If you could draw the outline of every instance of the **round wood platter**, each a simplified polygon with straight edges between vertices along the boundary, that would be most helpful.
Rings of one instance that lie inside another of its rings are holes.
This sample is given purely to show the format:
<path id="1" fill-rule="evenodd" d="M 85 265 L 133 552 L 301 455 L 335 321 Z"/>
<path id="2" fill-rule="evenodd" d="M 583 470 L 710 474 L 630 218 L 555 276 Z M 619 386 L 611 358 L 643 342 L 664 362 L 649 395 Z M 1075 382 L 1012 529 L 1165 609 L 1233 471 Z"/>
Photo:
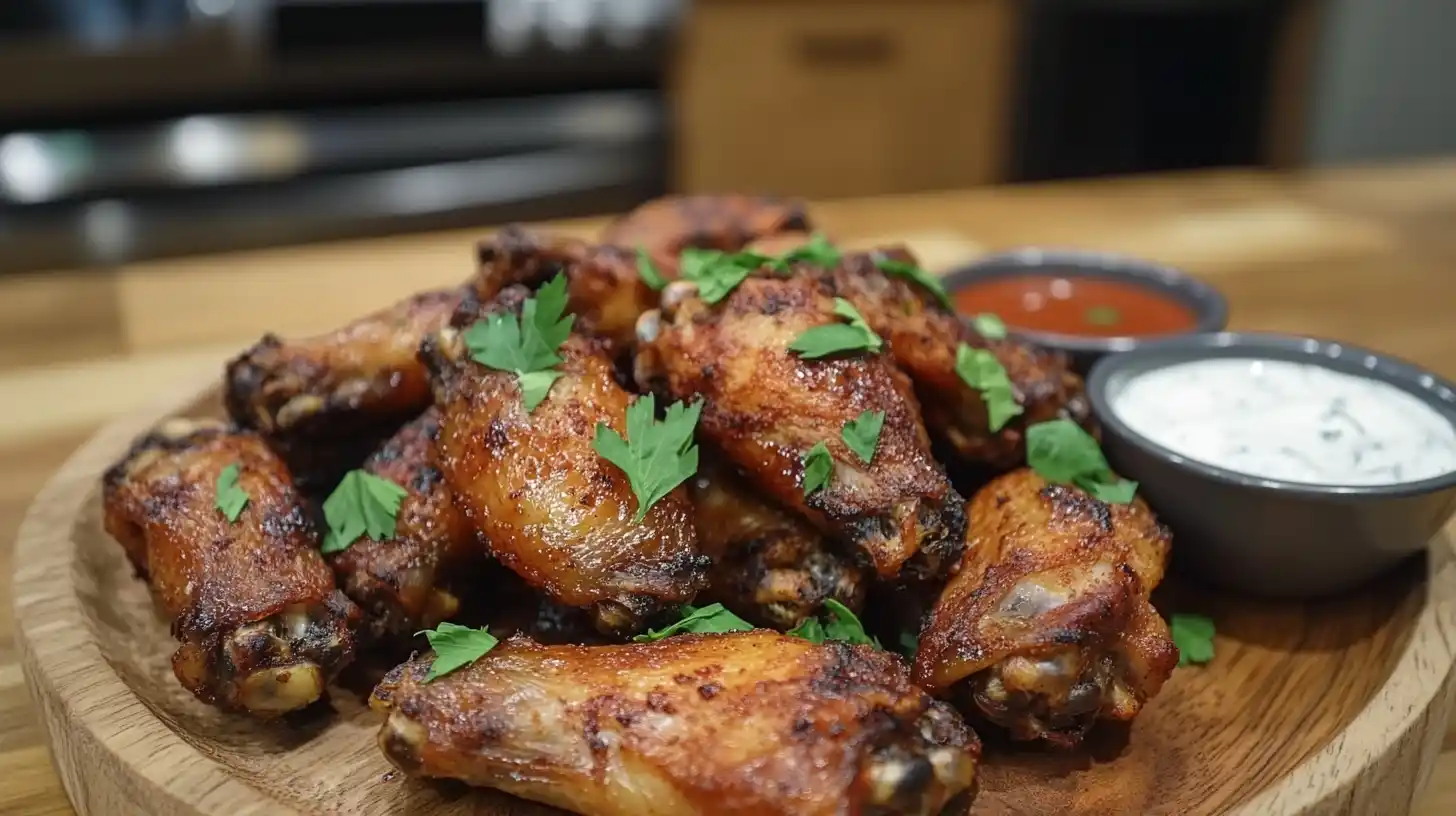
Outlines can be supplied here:
<path id="1" fill-rule="evenodd" d="M 1429 771 L 1450 713 L 1456 648 L 1456 531 L 1447 527 L 1424 562 L 1414 561 L 1356 593 L 1325 602 L 1304 604 L 1256 602 L 1172 584 L 1154 596 L 1160 610 L 1208 613 L 1218 624 L 1217 658 L 1208 666 L 1181 668 L 1130 728 L 1100 726 L 1082 750 L 1067 754 L 1007 744 L 985 728 L 986 753 L 973 814 L 1381 814 L 1406 812 Z M 207 708 L 181 689 L 168 662 L 176 644 L 117 546 L 100 526 L 99 476 L 139 434 L 168 414 L 209 415 L 220 411 L 210 383 L 194 386 L 149 411 L 113 423 L 77 452 L 36 499 L 19 534 L 14 591 L 17 627 L 27 682 L 42 714 L 59 772 L 72 802 L 82 814 L 258 814 L 315 813 L 520 816 L 558 812 L 489 791 L 408 779 L 392 770 L 374 745 L 378 722 L 357 691 L 335 689 L 328 711 L 302 722 L 262 724 Z"/>

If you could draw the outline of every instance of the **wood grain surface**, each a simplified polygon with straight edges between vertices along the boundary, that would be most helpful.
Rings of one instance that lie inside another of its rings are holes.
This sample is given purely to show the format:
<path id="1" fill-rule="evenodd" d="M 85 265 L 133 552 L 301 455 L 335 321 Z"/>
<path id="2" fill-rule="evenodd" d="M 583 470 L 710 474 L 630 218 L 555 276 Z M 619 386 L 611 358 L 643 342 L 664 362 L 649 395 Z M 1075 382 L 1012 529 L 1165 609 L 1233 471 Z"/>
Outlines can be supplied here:
<path id="1" fill-rule="evenodd" d="M 1033 242 L 1125 251 L 1188 267 L 1224 290 L 1232 303 L 1234 327 L 1310 332 L 1375 346 L 1456 376 L 1456 325 L 1446 318 L 1456 298 L 1456 161 L 1294 177 L 1241 172 L 1052 185 L 828 204 L 818 209 L 828 230 L 855 243 L 904 236 L 941 268 L 982 251 Z M 475 233 L 455 233 L 181 260 L 98 273 L 64 273 L 0 280 L 0 322 L 33 330 L 6 331 L 0 343 L 0 533 L 7 541 L 31 495 L 97 422 L 155 399 L 160 390 L 195 375 L 208 358 L 276 324 L 295 332 L 326 327 L 357 311 L 437 280 L 457 280 Z M 1301 608 L 1279 644 L 1264 643 L 1261 628 L 1238 624 L 1242 611 L 1218 609 L 1241 682 L 1187 716 L 1202 723 L 1197 735 L 1217 743 L 1217 729 L 1209 725 L 1234 698 L 1262 701 L 1266 716 L 1283 717 L 1273 698 L 1303 688 L 1303 698 L 1369 694 L 1331 680 L 1346 664 L 1329 659 L 1332 609 Z M 1442 742 L 1441 728 L 1424 728 L 1428 745 L 1406 738 L 1386 760 L 1388 789 L 1352 787 L 1351 747 L 1422 731 L 1422 721 L 1444 715 L 1402 709 L 1333 743 L 1311 734 L 1304 719 L 1284 719 L 1280 739 L 1291 750 L 1334 755 L 1333 778 L 1297 778 L 1302 787 L 1340 786 L 1342 812 L 1403 813 L 1420 779 L 1410 778 L 1410 755 Z M 0 814 L 70 812 L 43 746 L 11 644 L 0 641 Z M 1415 811 L 1423 816 L 1456 813 L 1456 736 L 1450 735 Z M 1254 671 L 1245 656 L 1288 645 L 1305 661 L 1294 676 Z M 1401 645 L 1377 626 L 1352 645 L 1376 661 Z M 1220 778 L 1211 768 L 1195 768 L 1198 778 L 1217 796 Z M 11 569 L 10 547 L 0 545 L 0 568 Z M 1280 813 L 1288 800 L 1251 802 Z M 1264 765 L 1260 753 L 1239 756 L 1248 767 Z M 1399 596 L 1384 602 L 1392 617 L 1402 612 Z M 1169 598 L 1168 603 L 1204 603 L 1196 598 Z M 1174 706 L 1171 690 L 1157 705 Z M 578 233 L 595 225 L 572 224 Z"/>

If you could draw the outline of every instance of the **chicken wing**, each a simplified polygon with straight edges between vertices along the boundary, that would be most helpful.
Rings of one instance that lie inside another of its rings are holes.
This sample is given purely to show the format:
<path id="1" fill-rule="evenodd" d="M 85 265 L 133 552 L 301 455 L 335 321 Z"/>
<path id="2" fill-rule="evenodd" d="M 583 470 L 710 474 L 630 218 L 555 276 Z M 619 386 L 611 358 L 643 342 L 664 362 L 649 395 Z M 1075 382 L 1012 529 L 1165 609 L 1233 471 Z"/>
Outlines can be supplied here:
<path id="1" fill-rule="evenodd" d="M 951 708 L 915 688 L 896 657 L 869 647 L 807 641 L 759 630 L 727 635 L 684 635 L 653 643 L 618 646 L 541 646 L 523 638 L 506 641 L 472 665 L 426 684 L 422 679 L 433 659 L 427 656 L 395 670 L 376 693 L 374 704 L 389 711 L 378 741 L 389 760 L 410 774 L 456 779 L 594 816 L 790 816 L 829 816 L 833 814 L 934 814 L 972 782 L 980 749 L 974 736 Z"/>
<path id="2" fill-rule="evenodd" d="M 523 407 L 516 376 L 471 361 L 461 333 L 452 328 L 427 341 L 421 353 L 429 366 L 441 415 L 437 462 L 458 505 L 486 539 L 499 560 L 555 601 L 591 610 L 598 628 L 607 634 L 640 631 L 648 616 L 691 600 L 704 583 L 709 559 L 699 554 L 688 495 L 681 485 L 655 504 L 639 524 L 632 521 L 637 505 L 625 473 L 596 453 L 592 443 L 599 421 L 623 434 L 630 395 L 616 383 L 603 343 L 573 333 L 559 350 L 561 375 L 543 402 L 528 414 Z M 520 303 L 525 291 L 513 286 L 495 304 Z"/>
<path id="3" fill-rule="evenodd" d="M 368 645 L 406 646 L 415 632 L 453 618 L 459 611 L 461 589 L 478 580 L 487 548 L 455 505 L 438 469 L 432 463 L 439 422 L 438 412 L 433 408 L 406 425 L 366 461 L 364 470 L 402 486 L 407 492 L 398 509 L 394 536 L 377 541 L 366 535 L 328 559 L 345 593 L 365 610 L 366 623 L 360 632 Z"/>
<path id="4" fill-rule="evenodd" d="M 713 562 L 706 587 L 699 600 L 720 602 L 749 621 L 782 630 L 791 629 L 819 610 L 826 598 L 834 598 L 858 613 L 862 607 L 869 575 L 828 542 L 822 534 L 803 519 L 765 499 L 715 455 L 704 455 L 691 487 L 699 546 Z"/>
<path id="5" fill-rule="evenodd" d="M 206 703 L 267 718 L 308 705 L 324 694 L 326 682 L 354 656 L 352 630 L 361 613 L 335 586 L 333 577 L 318 552 L 318 536 L 284 465 L 256 434 L 232 431 L 218 422 L 173 420 L 141 439 L 104 477 L 105 528 L 121 544 L 139 575 L 147 580 L 181 645 L 172 658 L 174 672 L 183 686 Z M 237 485 L 248 499 L 234 523 L 216 506 L 218 477 L 237 464 Z"/>
<path id="6" fill-rule="evenodd" d="M 423 337 L 445 325 L 465 290 L 423 292 L 329 333 L 293 342 L 270 334 L 227 365 L 223 397 L 230 416 L 241 426 L 259 431 L 284 456 L 299 486 L 311 492 L 326 493 L 348 469 L 355 467 L 402 424 L 429 406 L 431 397 L 425 372 L 415 356 Z"/>
<path id="7" fill-rule="evenodd" d="M 767 197 L 739 195 L 702 195 L 698 196 L 668 196 L 645 203 L 608 226 L 602 236 L 602 243 L 625 247 L 641 247 L 653 254 L 675 257 L 687 247 L 736 251 L 757 240 L 783 232 L 809 232 L 812 228 L 808 214 L 801 202 Z"/>
<path id="8" fill-rule="evenodd" d="M 942 594 L 922 634 L 914 669 L 918 684 L 936 694 L 952 689 L 992 721 L 1009 729 L 1014 739 L 1041 739 L 1064 747 L 1077 744 L 1097 719 L 1129 720 L 1156 694 L 1177 663 L 1178 655 L 1167 626 L 1147 598 L 1163 577 L 1171 536 L 1139 498 L 1130 505 L 1105 505 L 1076 488 L 1051 484 L 1024 468 L 995 479 L 974 496 L 968 510 L 971 521 L 963 563 Z"/>
<path id="9" fill-rule="evenodd" d="M 911 384 L 886 355 L 867 353 L 806 359 L 788 348 L 807 329 L 835 322 L 833 302 L 809 276 L 749 278 L 714 306 L 701 300 L 693 283 L 678 280 L 663 291 L 662 312 L 647 312 L 638 325 L 637 379 L 641 385 L 680 399 L 705 398 L 699 432 L 772 498 L 806 516 L 820 528 L 855 548 L 858 557 L 881 577 L 935 575 L 951 565 L 961 545 L 965 526 L 962 502 L 933 458 Z M 883 427 L 872 462 L 866 465 L 840 438 L 843 427 L 866 411 L 884 411 Z M 828 485 L 804 497 L 804 456 L 820 442 L 826 443 L 834 464 Z"/>

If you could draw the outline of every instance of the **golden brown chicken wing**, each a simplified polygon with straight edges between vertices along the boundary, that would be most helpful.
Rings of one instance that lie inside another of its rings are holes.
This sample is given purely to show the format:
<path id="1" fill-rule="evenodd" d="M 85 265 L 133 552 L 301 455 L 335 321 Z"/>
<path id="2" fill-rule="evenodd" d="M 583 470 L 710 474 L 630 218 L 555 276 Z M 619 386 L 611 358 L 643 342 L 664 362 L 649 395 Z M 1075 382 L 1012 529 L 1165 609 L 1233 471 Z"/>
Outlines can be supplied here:
<path id="1" fill-rule="evenodd" d="M 701 195 L 697 196 L 668 196 L 645 203 L 608 226 L 602 236 L 602 243 L 625 247 L 641 247 L 653 254 L 675 257 L 687 247 L 736 251 L 757 240 L 783 232 L 809 232 L 812 228 L 807 211 L 801 202 L 767 197 L 739 195 Z"/>
<path id="2" fill-rule="evenodd" d="M 433 464 L 435 441 L 439 428 L 438 412 L 433 408 L 409 423 L 368 459 L 363 470 L 396 483 L 407 491 L 396 514 L 395 535 L 379 541 L 363 535 L 347 549 L 327 557 L 345 593 L 364 610 L 366 621 L 360 632 L 368 645 L 407 646 L 414 633 L 453 618 L 460 611 L 462 591 L 481 581 L 486 549 L 472 527 L 455 505 L 439 471 Z"/>
<path id="3" fill-rule="evenodd" d="M 718 602 L 755 624 L 788 630 L 817 613 L 826 598 L 834 598 L 857 613 L 862 607 L 869 576 L 805 520 L 762 497 L 716 455 L 705 455 L 691 484 L 699 546 L 713 561 L 706 588 L 698 599 Z"/>
<path id="4" fill-rule="evenodd" d="M 441 414 L 437 461 L 457 504 L 487 540 L 495 557 L 558 603 L 590 609 L 600 630 L 610 633 L 637 632 L 653 613 L 690 601 L 705 582 L 708 559 L 699 554 L 687 490 L 680 486 L 652 506 L 640 523 L 632 520 L 638 506 L 626 474 L 598 454 L 592 444 L 598 422 L 624 434 L 630 395 L 617 384 L 603 343 L 573 333 L 560 348 L 560 376 L 541 403 L 528 413 L 523 406 L 516 375 L 489 368 L 470 359 L 462 334 L 450 328 L 428 341 L 421 353 L 430 367 Z M 525 292 L 514 286 L 496 304 L 519 303 Z"/>
<path id="5" fill-rule="evenodd" d="M 329 333 L 293 342 L 270 334 L 226 366 L 224 401 L 231 417 L 242 426 L 259 431 L 283 454 L 300 487 L 313 492 L 327 492 L 345 471 L 356 466 L 406 420 L 414 417 L 430 404 L 431 396 L 425 372 L 415 356 L 423 337 L 445 325 L 464 293 L 464 289 L 421 293 Z"/>
<path id="6" fill-rule="evenodd" d="M 952 709 L 910 685 L 905 667 L 892 655 L 867 647 L 832 642 L 820 644 L 759 630 L 725 635 L 683 635 L 652 643 L 617 646 L 541 646 L 523 638 L 504 642 L 470 666 L 428 683 L 421 681 L 433 659 L 428 656 L 396 669 L 376 693 L 375 706 L 390 710 L 378 742 L 389 760 L 408 773 L 461 780 L 593 816 L 829 816 L 833 814 L 934 814 L 972 782 L 980 744 Z"/>
<path id="7" fill-rule="evenodd" d="M 267 718 L 308 705 L 324 694 L 326 682 L 354 656 L 353 628 L 360 610 L 335 588 L 333 576 L 318 553 L 318 537 L 284 465 L 256 434 L 232 431 L 220 423 L 179 419 L 138 440 L 130 452 L 104 475 L 105 528 L 124 548 L 139 575 L 147 580 L 181 645 L 172 659 L 175 674 L 184 687 L 206 703 Z M 248 500 L 233 522 L 218 507 L 218 480 L 236 465 L 236 485 L 228 491 L 243 490 Z"/>
<path id="8" fill-rule="evenodd" d="M 1147 598 L 1163 577 L 1171 537 L 1140 498 L 1129 505 L 1107 505 L 1072 487 L 1050 484 L 1025 468 L 997 478 L 976 494 L 967 510 L 971 520 L 962 567 L 945 588 L 922 634 L 915 664 L 915 681 L 935 694 L 952 688 L 992 721 L 1009 729 L 1014 739 L 1042 739 L 1065 747 L 1077 744 L 1097 719 L 1130 720 L 1159 690 L 1179 660 L 1167 626 Z"/>
<path id="9" fill-rule="evenodd" d="M 705 398 L 699 432 L 770 497 L 806 516 L 819 527 L 847 544 L 881 577 L 934 575 L 949 567 L 961 546 L 965 523 L 961 501 L 932 455 L 911 384 L 886 355 L 865 352 L 808 359 L 788 348 L 807 329 L 835 323 L 834 303 L 809 276 L 748 278 L 715 306 L 704 302 L 691 282 L 677 281 L 664 290 L 661 312 L 646 312 L 638 325 L 637 379 L 641 385 L 680 399 Z M 884 412 L 883 428 L 871 463 L 867 464 L 840 439 L 844 426 L 867 411 Z M 822 441 L 834 463 L 828 484 L 805 497 L 805 456 Z"/>

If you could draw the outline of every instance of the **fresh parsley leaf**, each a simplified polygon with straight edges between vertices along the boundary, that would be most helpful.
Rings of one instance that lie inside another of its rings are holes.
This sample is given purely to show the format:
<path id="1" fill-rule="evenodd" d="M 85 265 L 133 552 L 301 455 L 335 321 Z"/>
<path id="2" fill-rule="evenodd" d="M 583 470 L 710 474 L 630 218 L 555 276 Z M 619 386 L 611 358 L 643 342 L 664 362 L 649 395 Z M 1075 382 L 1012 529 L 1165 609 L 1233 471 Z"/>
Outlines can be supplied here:
<path id="1" fill-rule="evenodd" d="M 822 621 L 817 617 L 809 617 L 785 634 L 819 643 L 834 640 L 860 645 L 870 645 L 878 648 L 882 648 L 877 640 L 867 634 L 857 616 L 837 599 L 827 598 L 823 604 L 827 616 Z"/>
<path id="2" fill-rule="evenodd" d="M 803 489 L 805 498 L 828 485 L 834 469 L 834 462 L 825 442 L 821 441 L 809 450 L 802 458 L 803 466 Z"/>
<path id="3" fill-rule="evenodd" d="M 1099 500 L 1107 503 L 1130 504 L 1138 483 L 1117 477 L 1112 471 L 1095 439 L 1075 422 L 1069 419 L 1058 419 L 1034 424 L 1026 429 L 1027 464 L 1045 479 L 1054 483 L 1075 485 Z"/>
<path id="4" fill-rule="evenodd" d="M 401 503 L 407 491 L 393 482 L 362 470 L 355 469 L 348 472 L 340 483 L 325 501 L 323 507 L 328 527 L 320 551 L 327 554 L 344 550 L 365 534 L 377 542 L 395 534 L 396 518 Z"/>
<path id="5" fill-rule="evenodd" d="M 510 314 L 496 314 L 474 324 L 462 334 L 473 360 L 493 369 L 515 373 L 518 378 L 525 410 L 529 413 L 544 399 L 560 373 L 553 370 L 562 360 L 557 351 L 570 334 L 574 315 L 563 316 L 567 302 L 565 274 L 559 274 L 523 304 L 519 319 Z"/>
<path id="6" fill-rule="evenodd" d="M 636 250 L 637 263 L 639 276 L 646 285 L 655 291 L 660 291 L 665 287 L 667 282 L 645 249 L 639 246 Z"/>
<path id="7" fill-rule="evenodd" d="M 679 402 L 669 406 L 662 421 L 656 421 L 655 396 L 648 394 L 635 400 L 628 408 L 626 417 L 627 431 L 626 439 L 605 424 L 598 422 L 593 445 L 598 454 L 619 468 L 627 475 L 638 505 L 633 522 L 640 522 L 652 506 L 697 471 L 699 455 L 694 439 L 694 431 L 702 409 L 701 400 L 689 406 Z"/>
<path id="8" fill-rule="evenodd" d="M 980 313 L 971 318 L 973 328 L 983 337 L 987 339 L 1004 339 L 1007 335 L 1007 329 L 1005 324 L 999 316 L 993 313 Z"/>
<path id="9" fill-rule="evenodd" d="M 215 506 L 230 523 L 236 522 L 251 498 L 238 484 L 240 472 L 240 463 L 233 463 L 224 468 L 217 478 L 215 485 Z"/>
<path id="10" fill-rule="evenodd" d="M 805 331 L 789 344 L 789 349 L 798 352 L 803 358 L 818 358 L 837 353 L 865 350 L 878 353 L 883 347 L 883 340 L 871 329 L 857 309 L 848 301 L 842 298 L 835 298 L 834 314 L 847 319 L 849 323 L 836 323 L 813 327 Z"/>
<path id="11" fill-rule="evenodd" d="M 899 651 L 908 659 L 913 661 L 918 651 L 918 635 L 912 631 L 907 630 L 901 632 L 898 637 L 898 641 Z"/>
<path id="12" fill-rule="evenodd" d="M 916 265 L 888 258 L 877 257 L 875 263 L 877 267 L 888 274 L 906 278 L 929 290 L 942 305 L 948 308 L 952 305 L 949 296 L 939 278 Z"/>
<path id="13" fill-rule="evenodd" d="M 846 445 L 867 464 L 872 462 L 885 418 L 885 411 L 866 411 L 843 426 L 841 436 Z"/>
<path id="14" fill-rule="evenodd" d="M 827 637 L 823 625 L 816 616 L 808 616 L 796 626 L 785 633 L 790 636 L 807 640 L 814 643 L 823 643 Z"/>
<path id="15" fill-rule="evenodd" d="M 719 251 L 694 248 L 687 248 L 680 254 L 680 273 L 682 278 L 697 283 L 699 297 L 706 303 L 715 304 L 727 297 L 732 291 L 756 270 L 762 266 L 776 263 L 775 258 L 751 252 L 726 253 Z"/>
<path id="16" fill-rule="evenodd" d="M 634 636 L 633 640 L 637 642 L 653 642 L 681 633 L 722 633 L 753 630 L 754 626 L 728 610 L 720 602 L 699 608 L 686 605 L 680 608 L 681 619 L 663 629 L 653 630 Z"/>
<path id="17" fill-rule="evenodd" d="M 987 408 L 989 429 L 994 432 L 1002 428 L 1014 417 L 1023 413 L 1024 409 L 1017 401 L 1007 372 L 992 352 L 984 349 L 975 349 L 963 343 L 958 346 L 955 369 L 957 374 L 966 385 L 980 392 Z"/>
<path id="18" fill-rule="evenodd" d="M 435 658 L 423 682 L 428 683 L 459 669 L 468 666 L 493 649 L 500 642 L 484 628 L 476 629 L 448 622 L 441 622 L 435 630 L 427 630 L 417 633 L 425 635 L 431 648 L 435 651 Z"/>
<path id="19" fill-rule="evenodd" d="M 827 237 L 821 233 L 815 233 L 808 243 L 785 253 L 776 260 L 775 267 L 783 269 L 787 269 L 790 264 L 797 262 L 804 262 L 827 268 L 833 267 L 839 264 L 842 259 L 842 253 L 830 243 Z"/>
<path id="20" fill-rule="evenodd" d="M 1215 626 L 1212 620 L 1204 616 L 1192 614 L 1173 614 L 1170 620 L 1170 627 L 1172 638 L 1180 654 L 1178 665 L 1205 664 L 1211 661 L 1215 655 L 1214 639 Z"/>
<path id="21" fill-rule="evenodd" d="M 1100 326 L 1109 326 L 1116 325 L 1121 319 L 1120 311 L 1110 306 L 1095 306 L 1086 310 L 1084 317 L 1088 324 Z"/>

